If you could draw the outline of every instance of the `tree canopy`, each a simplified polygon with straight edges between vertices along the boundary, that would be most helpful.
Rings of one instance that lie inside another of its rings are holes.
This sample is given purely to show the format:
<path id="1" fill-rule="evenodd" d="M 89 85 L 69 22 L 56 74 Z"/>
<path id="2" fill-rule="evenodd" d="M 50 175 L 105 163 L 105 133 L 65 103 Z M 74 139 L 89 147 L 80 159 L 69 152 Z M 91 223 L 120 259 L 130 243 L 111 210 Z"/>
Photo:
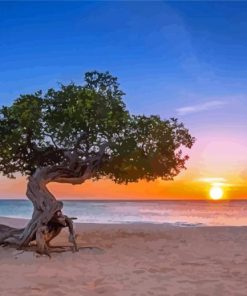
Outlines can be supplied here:
<path id="1" fill-rule="evenodd" d="M 39 91 L 32 94 L 21 95 L 9 106 L 3 106 L 0 110 L 0 170 L 4 176 L 13 178 L 17 172 L 27 176 L 32 176 L 38 168 L 50 167 L 57 168 L 65 165 L 74 171 L 75 175 L 63 175 L 63 182 L 67 178 L 68 184 L 75 176 L 80 176 L 84 173 L 90 161 L 100 154 L 100 157 L 94 165 L 94 173 L 90 177 L 96 179 L 107 177 L 118 183 L 125 183 L 137 181 L 141 179 L 153 180 L 159 177 L 166 180 L 174 177 L 184 168 L 188 156 L 182 153 L 182 147 L 191 148 L 194 141 L 187 128 L 176 119 L 163 120 L 157 115 L 148 116 L 144 115 L 133 115 L 129 113 L 123 101 L 124 93 L 120 88 L 117 79 L 107 72 L 101 73 L 94 71 L 85 74 L 85 82 L 82 86 L 72 83 L 65 85 L 61 84 L 58 90 L 51 88 L 45 92 Z"/>
<path id="2" fill-rule="evenodd" d="M 194 141 L 188 130 L 176 119 L 164 120 L 157 116 L 133 115 L 129 113 L 123 101 L 124 94 L 119 87 L 117 79 L 108 73 L 100 73 L 95 71 L 86 73 L 84 85 L 77 85 L 73 83 L 66 85 L 61 84 L 58 90 L 51 88 L 45 92 L 39 91 L 32 94 L 21 95 L 9 106 L 3 106 L 0 110 L 0 173 L 13 179 L 18 172 L 28 177 L 27 196 L 33 204 L 34 210 L 31 219 L 24 229 L 17 229 L 0 224 L 0 244 L 13 244 L 23 248 L 28 247 L 30 242 L 36 240 L 38 253 L 49 255 L 50 241 L 59 234 L 63 227 L 69 227 L 69 240 L 73 245 L 73 250 L 78 250 L 73 225 L 73 219 L 63 214 L 62 210 L 63 206 L 62 202 L 57 200 L 45 185 L 50 182 L 64 182 L 74 184 L 80 184 L 89 179 L 109 178 L 117 183 L 123 183 L 134 182 L 142 179 L 153 180 L 159 177 L 166 180 L 172 179 L 184 168 L 188 156 L 183 154 L 182 148 L 191 148 Z"/>

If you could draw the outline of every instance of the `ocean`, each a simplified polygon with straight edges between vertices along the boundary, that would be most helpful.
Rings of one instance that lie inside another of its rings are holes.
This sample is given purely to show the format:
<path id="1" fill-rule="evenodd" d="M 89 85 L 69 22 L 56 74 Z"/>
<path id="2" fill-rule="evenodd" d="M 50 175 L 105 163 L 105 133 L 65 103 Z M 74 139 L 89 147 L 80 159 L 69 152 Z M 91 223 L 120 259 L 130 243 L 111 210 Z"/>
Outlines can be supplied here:
<path id="1" fill-rule="evenodd" d="M 210 201 L 89 201 L 67 200 L 62 202 L 64 203 L 64 213 L 69 216 L 78 218 L 77 222 L 92 223 L 154 223 L 158 224 L 167 223 L 179 226 L 243 226 L 247 225 L 247 201 L 220 201 L 216 202 Z M 0 200 L 0 216 L 19 218 L 30 218 L 32 214 L 32 205 L 30 201 L 26 200 L 6 200 Z"/>

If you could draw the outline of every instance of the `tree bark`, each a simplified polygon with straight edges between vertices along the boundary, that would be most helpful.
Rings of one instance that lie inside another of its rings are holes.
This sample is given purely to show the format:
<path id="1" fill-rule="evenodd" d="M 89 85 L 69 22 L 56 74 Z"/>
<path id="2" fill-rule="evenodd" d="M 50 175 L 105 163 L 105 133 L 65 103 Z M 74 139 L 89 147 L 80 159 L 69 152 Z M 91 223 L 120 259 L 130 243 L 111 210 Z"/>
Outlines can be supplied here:
<path id="1" fill-rule="evenodd" d="M 50 241 L 59 234 L 63 227 L 69 227 L 69 240 L 73 245 L 73 250 L 76 251 L 78 250 L 76 242 L 72 219 L 62 213 L 63 204 L 61 201 L 57 201 L 50 191 L 47 188 L 47 183 L 54 182 L 76 184 L 80 184 L 92 177 L 95 171 L 98 167 L 108 144 L 106 143 L 99 147 L 99 152 L 94 156 L 82 161 L 78 156 L 75 149 L 74 153 L 67 152 L 65 153 L 66 161 L 61 165 L 57 165 L 38 168 L 33 175 L 29 177 L 26 195 L 33 205 L 33 211 L 32 218 L 24 229 L 17 229 L 2 225 L 0 225 L 0 244 L 8 244 L 15 245 L 24 250 L 30 243 L 32 241 L 36 240 L 37 246 L 37 251 L 42 254 L 49 254 Z"/>
<path id="2" fill-rule="evenodd" d="M 55 181 L 58 177 L 68 174 L 67 168 L 57 167 L 48 167 L 46 168 L 37 169 L 34 175 L 29 177 L 26 195 L 33 204 L 33 211 L 32 218 L 24 229 L 18 229 L 10 227 L 4 225 L 0 225 L 0 244 L 8 244 L 17 246 L 19 248 L 24 249 L 28 246 L 30 242 L 36 240 L 37 246 L 37 251 L 40 253 L 49 255 L 48 248 L 49 250 L 49 244 L 52 239 L 59 234 L 63 227 L 68 227 L 70 232 L 69 241 L 73 243 L 75 251 L 77 249 L 72 219 L 62 214 L 63 203 L 61 201 L 57 201 L 50 191 L 47 189 L 46 185 L 53 180 Z M 70 182 L 68 178 L 66 182 Z M 62 173 L 66 171 L 66 174 Z"/>
<path id="3" fill-rule="evenodd" d="M 28 182 L 26 196 L 32 201 L 34 209 L 32 217 L 30 221 L 23 232 L 20 239 L 20 246 L 25 247 L 35 236 L 36 231 L 37 233 L 38 228 L 48 224 L 48 223 L 52 218 L 56 212 L 61 211 L 63 206 L 62 202 L 57 201 L 53 195 L 49 191 L 46 186 L 47 183 L 49 183 L 49 171 L 46 167 L 42 169 L 38 169 L 33 176 L 30 177 Z"/>

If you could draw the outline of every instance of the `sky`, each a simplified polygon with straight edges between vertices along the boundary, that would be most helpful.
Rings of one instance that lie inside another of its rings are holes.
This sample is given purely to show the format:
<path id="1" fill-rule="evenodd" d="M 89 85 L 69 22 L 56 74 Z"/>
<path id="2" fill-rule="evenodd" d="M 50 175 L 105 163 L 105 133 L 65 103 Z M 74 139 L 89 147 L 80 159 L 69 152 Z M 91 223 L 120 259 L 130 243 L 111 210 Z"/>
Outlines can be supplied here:
<path id="1" fill-rule="evenodd" d="M 246 153 L 247 139 L 246 129 L 247 123 L 247 2 L 200 1 L 186 2 L 150 2 L 146 1 L 126 2 L 102 2 L 18 2 L 0 2 L 0 105 L 9 105 L 20 94 L 58 86 L 58 82 L 67 83 L 72 81 L 82 84 L 84 72 L 92 70 L 107 71 L 118 77 L 122 88 L 126 94 L 124 101 L 132 114 L 158 114 L 163 118 L 177 117 L 189 128 L 191 133 L 197 140 L 189 154 L 190 158 L 187 164 L 187 169 L 172 181 L 143 182 L 127 185 L 114 185 L 111 181 L 89 182 L 79 186 L 50 184 L 50 188 L 59 198 L 126 199 L 208 199 L 208 191 L 213 186 L 219 186 L 224 189 L 224 197 L 231 199 L 247 198 L 247 157 Z M 15 180 L 8 180 L 4 177 L 0 177 L 0 198 L 21 198 L 25 196 L 26 179 L 19 177 Z"/>

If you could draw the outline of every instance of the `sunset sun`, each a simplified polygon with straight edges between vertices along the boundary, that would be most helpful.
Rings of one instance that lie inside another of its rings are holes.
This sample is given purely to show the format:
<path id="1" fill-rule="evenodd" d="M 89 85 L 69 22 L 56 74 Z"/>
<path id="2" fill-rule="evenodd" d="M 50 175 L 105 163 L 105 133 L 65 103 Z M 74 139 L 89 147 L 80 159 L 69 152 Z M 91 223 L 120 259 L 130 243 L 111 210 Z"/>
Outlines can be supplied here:
<path id="1" fill-rule="evenodd" d="M 223 197 L 223 193 L 224 193 L 221 187 L 217 186 L 212 186 L 209 193 L 210 194 L 210 198 L 214 200 L 219 200 Z"/>

